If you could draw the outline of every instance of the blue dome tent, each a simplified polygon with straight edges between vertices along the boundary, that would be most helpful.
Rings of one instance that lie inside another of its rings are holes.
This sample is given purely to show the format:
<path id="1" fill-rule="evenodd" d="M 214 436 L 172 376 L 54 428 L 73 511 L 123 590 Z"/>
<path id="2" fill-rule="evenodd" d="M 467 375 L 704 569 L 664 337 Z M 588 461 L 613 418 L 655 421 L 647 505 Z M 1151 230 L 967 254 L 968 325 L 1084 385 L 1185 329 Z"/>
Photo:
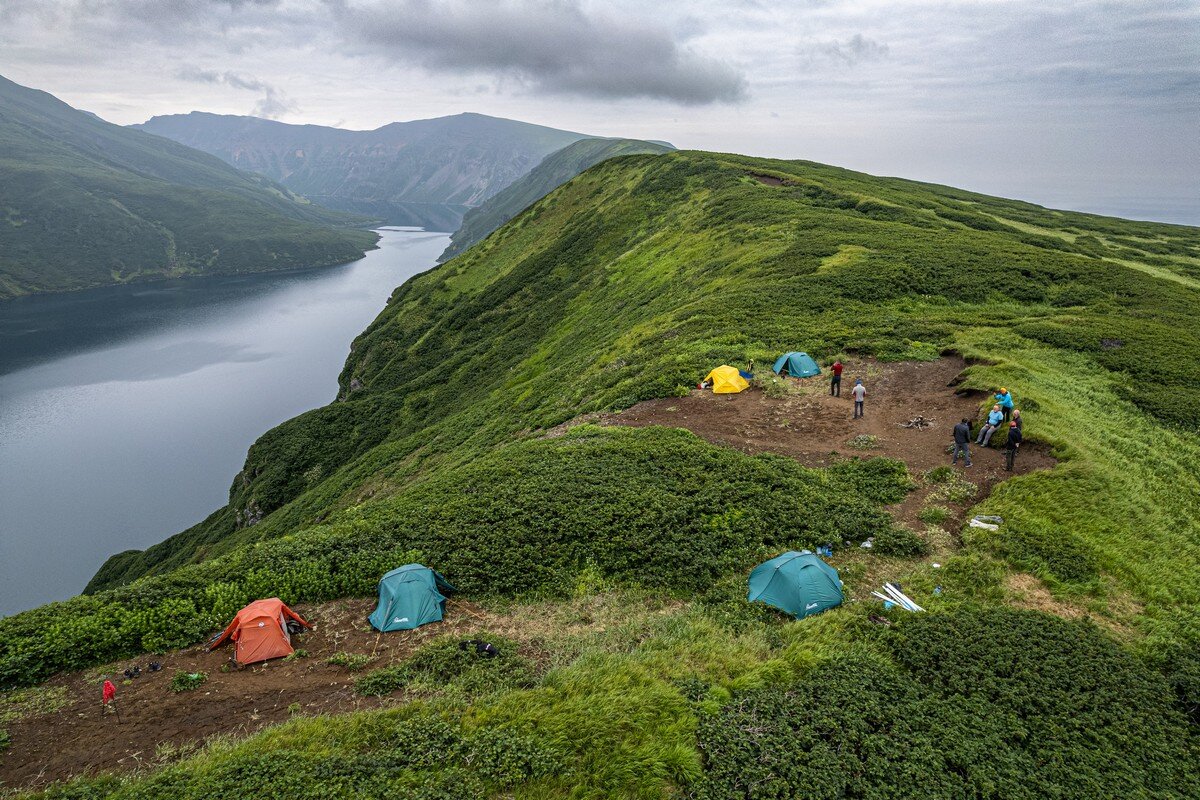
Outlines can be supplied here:
<path id="1" fill-rule="evenodd" d="M 821 371 L 815 360 L 806 353 L 793 351 L 780 356 L 773 365 L 773 371 L 780 375 L 785 369 L 788 376 L 798 378 L 809 377 L 819 375 Z"/>
<path id="2" fill-rule="evenodd" d="M 442 620 L 447 597 L 443 593 L 457 590 L 437 572 L 420 564 L 408 564 L 386 573 L 379 582 L 379 601 L 377 607 L 369 617 L 370 624 L 378 630 L 384 632 L 413 629 L 425 624 Z"/>

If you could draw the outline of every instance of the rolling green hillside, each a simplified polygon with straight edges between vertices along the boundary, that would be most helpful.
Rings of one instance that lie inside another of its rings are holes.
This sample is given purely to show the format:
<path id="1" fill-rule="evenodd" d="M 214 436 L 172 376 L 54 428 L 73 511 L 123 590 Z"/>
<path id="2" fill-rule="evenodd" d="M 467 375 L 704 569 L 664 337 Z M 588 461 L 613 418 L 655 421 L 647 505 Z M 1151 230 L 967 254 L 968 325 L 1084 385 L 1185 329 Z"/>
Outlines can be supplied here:
<path id="1" fill-rule="evenodd" d="M 511 612 L 538 667 L 508 681 L 421 660 L 366 684 L 400 686 L 425 669 L 432 692 L 392 710 L 294 722 L 239 744 L 223 744 L 148 777 L 85 780 L 60 797 L 261 795 L 458 797 L 1193 797 L 1200 793 L 1200 550 L 1200 335 L 1193 321 L 1200 296 L 1200 229 L 1083 215 L 805 162 L 686 152 L 607 160 L 560 187 L 464 254 L 406 283 L 352 347 L 337 402 L 280 425 L 254 444 L 222 510 L 156 547 L 114 556 L 94 578 L 90 595 L 0 620 L 0 684 L 32 683 L 54 672 L 202 639 L 246 599 L 268 592 L 295 603 L 368 593 L 384 566 L 418 558 L 445 573 L 474 599 Z M 952 532 L 954 553 L 937 571 L 921 555 L 930 531 L 900 529 L 881 509 L 906 494 L 911 477 L 898 462 L 867 458 L 813 471 L 780 456 L 748 456 L 671 429 L 555 428 L 586 413 L 686 392 L 712 365 L 770 358 L 796 347 L 824 360 L 842 354 L 925 361 L 954 350 L 970 360 L 958 390 L 1012 388 L 1026 414 L 1026 436 L 1059 458 L 1057 467 L 1007 480 L 977 510 L 1005 517 L 1001 530 Z M 844 572 L 848 582 L 883 571 L 922 591 L 930 613 L 877 622 L 878 606 L 861 602 L 794 623 L 745 604 L 744 574 L 757 559 L 790 548 L 875 535 L 877 547 Z M 1008 608 L 1008 576 L 1032 573 L 1061 603 L 1101 623 Z M 607 624 L 581 633 L 577 622 L 597 616 Z"/>
<path id="2" fill-rule="evenodd" d="M 273 182 L 232 169 L 215 158 L 161 138 L 113 125 L 70 107 L 47 94 L 0 79 L 0 299 L 38 291 L 58 291 L 131 281 L 194 274 L 217 274 L 317 266 L 354 260 L 375 242 L 375 234 L 346 227 L 363 221 L 308 204 Z"/>
<path id="3" fill-rule="evenodd" d="M 486 237 L 532 204 L 585 170 L 607 159 L 624 155 L 671 152 L 674 148 L 665 144 L 625 139 L 581 139 L 548 156 L 529 173 L 483 203 L 467 212 L 460 227 L 451 235 L 451 242 L 438 261 L 445 261 L 463 252 Z"/>

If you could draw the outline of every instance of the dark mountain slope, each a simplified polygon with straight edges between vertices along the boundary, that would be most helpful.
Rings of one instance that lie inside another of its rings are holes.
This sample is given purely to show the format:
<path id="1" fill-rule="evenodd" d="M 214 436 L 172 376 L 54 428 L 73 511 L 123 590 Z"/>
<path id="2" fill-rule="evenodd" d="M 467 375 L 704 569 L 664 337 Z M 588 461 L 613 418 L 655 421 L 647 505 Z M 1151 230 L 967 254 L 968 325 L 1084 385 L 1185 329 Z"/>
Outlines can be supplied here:
<path id="1" fill-rule="evenodd" d="M 162 138 L 114 125 L 70 107 L 50 95 L 0 78 L 0 298 L 44 290 L 61 290 L 158 277 L 296 268 L 343 262 L 356 258 L 376 240 L 372 233 L 344 228 L 357 220 L 305 202 L 265 178 L 240 172 L 212 157 Z"/>
<path id="2" fill-rule="evenodd" d="M 467 212 L 460 228 L 451 236 L 451 243 L 439 258 L 445 261 L 473 246 L 538 200 L 587 169 L 610 158 L 626 155 L 669 152 L 676 149 L 669 144 L 626 139 L 597 139 L 580 140 L 548 156 L 529 173 L 483 203 Z"/>
<path id="3" fill-rule="evenodd" d="M 324 205 L 341 209 L 379 213 L 394 208 L 444 214 L 453 209 L 457 215 L 497 193 L 537 165 L 545 156 L 579 139 L 584 135 L 516 121 L 468 113 L 433 119 L 392 123 L 371 131 L 355 131 L 312 125 L 293 125 L 255 118 L 195 113 L 156 117 L 137 127 L 218 156 L 234 166 L 260 173 Z"/>

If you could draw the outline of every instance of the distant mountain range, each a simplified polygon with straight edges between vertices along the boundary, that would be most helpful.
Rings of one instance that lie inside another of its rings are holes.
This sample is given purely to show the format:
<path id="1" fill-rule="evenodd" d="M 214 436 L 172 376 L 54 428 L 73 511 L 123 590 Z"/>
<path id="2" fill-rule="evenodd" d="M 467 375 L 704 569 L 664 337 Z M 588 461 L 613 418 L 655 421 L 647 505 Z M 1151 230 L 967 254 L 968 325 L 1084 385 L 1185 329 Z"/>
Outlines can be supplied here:
<path id="1" fill-rule="evenodd" d="M 472 113 L 432 119 L 392 123 L 371 131 L 356 131 L 313 125 L 295 125 L 256 118 L 194 112 L 183 115 L 157 116 L 134 128 L 163 136 L 218 157 L 235 167 L 259 173 L 329 208 L 380 216 L 394 224 L 416 224 L 432 229 L 457 230 L 462 216 L 528 173 L 548 155 L 588 136 L 584 134 Z"/>
<path id="2" fill-rule="evenodd" d="M 41 291 L 67 290 L 138 280 L 195 274 L 233 273 L 316 266 L 358 259 L 376 241 L 376 234 L 347 227 L 364 221 L 307 202 L 269 179 L 236 170 L 216 158 L 157 136 L 107 123 L 92 114 L 75 109 L 44 92 L 27 88 L 0 77 L 0 299 Z"/>
<path id="3" fill-rule="evenodd" d="M 471 247 L 555 189 L 596 164 L 614 157 L 637 154 L 653 154 L 674 151 L 674 147 L 669 143 L 627 139 L 590 138 L 577 141 L 549 155 L 529 173 L 489 199 L 482 205 L 467 212 L 459 229 L 452 235 L 450 244 L 438 260 L 445 261 Z"/>

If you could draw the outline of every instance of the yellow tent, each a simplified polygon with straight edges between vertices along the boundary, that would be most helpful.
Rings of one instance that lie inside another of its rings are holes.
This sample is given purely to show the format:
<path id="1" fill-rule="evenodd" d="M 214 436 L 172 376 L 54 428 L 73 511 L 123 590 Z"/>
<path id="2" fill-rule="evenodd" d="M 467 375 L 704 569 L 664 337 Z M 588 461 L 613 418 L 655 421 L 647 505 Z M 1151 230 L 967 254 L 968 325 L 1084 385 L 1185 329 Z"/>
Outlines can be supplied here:
<path id="1" fill-rule="evenodd" d="M 750 387 L 748 381 L 744 379 L 736 368 L 726 365 L 722 365 L 712 370 L 705 378 L 705 382 L 712 381 L 712 392 L 717 393 L 738 393 Z"/>

